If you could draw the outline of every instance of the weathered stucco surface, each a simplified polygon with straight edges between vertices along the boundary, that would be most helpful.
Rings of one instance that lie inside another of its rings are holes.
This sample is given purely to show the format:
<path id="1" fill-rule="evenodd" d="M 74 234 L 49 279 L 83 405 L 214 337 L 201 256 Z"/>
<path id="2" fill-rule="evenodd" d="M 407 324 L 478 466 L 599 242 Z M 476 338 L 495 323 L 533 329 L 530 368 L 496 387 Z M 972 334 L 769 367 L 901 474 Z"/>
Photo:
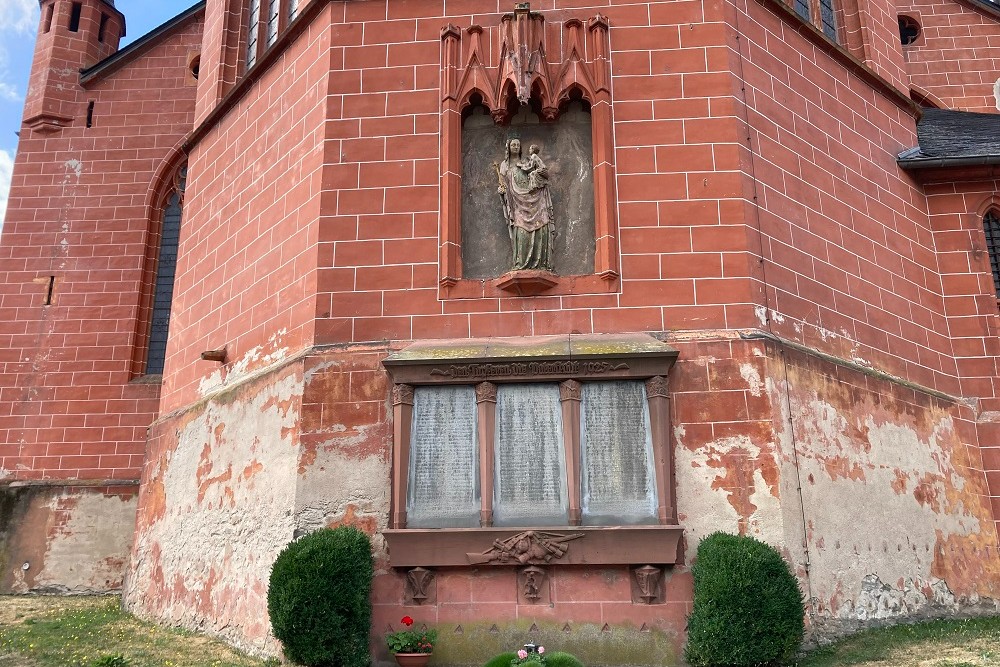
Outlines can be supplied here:
<path id="1" fill-rule="evenodd" d="M 272 563 L 280 550 L 292 539 L 299 450 L 298 430 L 302 390 L 301 361 L 284 365 L 268 375 L 230 387 L 177 414 L 168 415 L 155 424 L 141 494 L 133 559 L 125 593 L 126 606 L 140 615 L 173 625 L 203 630 L 223 637 L 244 649 L 259 653 L 274 653 L 278 646 L 270 636 L 265 593 Z"/>
<path id="2" fill-rule="evenodd" d="M 797 449 L 810 559 L 809 589 L 817 631 L 839 633 L 871 621 L 997 610 L 994 601 L 1000 593 L 1000 562 L 996 559 L 997 539 L 969 407 L 874 376 L 870 376 L 790 351 L 787 383 L 775 382 L 772 396 L 781 409 L 775 427 L 783 441 L 793 437 Z"/>
<path id="3" fill-rule="evenodd" d="M 71 594 L 110 592 L 121 589 L 132 536 L 136 504 L 136 486 L 128 485 L 116 487 L 54 487 L 50 486 L 4 487 L 0 491 L 0 593 L 48 593 Z"/>
<path id="4" fill-rule="evenodd" d="M 718 392 L 745 390 L 746 420 L 735 414 L 732 422 L 685 422 L 683 409 L 674 424 L 678 501 L 690 563 L 700 539 L 715 530 L 750 533 L 780 548 L 793 565 L 809 604 L 812 631 L 816 640 L 887 619 L 996 611 L 1000 566 L 996 558 L 996 535 L 969 407 L 880 376 L 833 363 L 822 357 L 760 341 L 732 344 L 732 357 L 682 353 L 680 378 L 689 382 L 704 374 L 709 389 Z"/>
<path id="5" fill-rule="evenodd" d="M 381 637 L 404 613 L 440 631 L 441 664 L 477 665 L 494 646 L 527 637 L 546 638 L 596 655 L 627 644 L 638 664 L 672 664 L 680 654 L 691 601 L 690 565 L 701 537 L 718 530 L 752 534 L 778 547 L 792 564 L 807 599 L 814 640 L 886 619 L 993 610 L 997 583 L 996 540 L 969 408 L 856 367 L 852 369 L 771 341 L 733 339 L 674 342 L 682 352 L 671 377 L 678 512 L 685 534 L 685 565 L 667 571 L 664 603 L 650 606 L 633 604 L 627 569 L 553 567 L 547 604 L 525 604 L 520 598 L 513 568 L 438 570 L 431 599 L 420 606 L 408 602 L 404 575 L 391 569 L 381 532 L 388 520 L 392 430 L 389 380 L 380 363 L 390 350 L 378 345 L 323 348 L 277 364 L 271 371 L 215 391 L 185 411 L 169 415 L 155 425 L 142 492 L 132 574 L 125 593 L 129 608 L 168 623 L 206 630 L 258 653 L 277 653 L 266 614 L 266 583 L 274 557 L 293 536 L 328 526 L 353 524 L 373 536 L 376 562 L 372 647 L 376 662 L 390 662 Z"/>

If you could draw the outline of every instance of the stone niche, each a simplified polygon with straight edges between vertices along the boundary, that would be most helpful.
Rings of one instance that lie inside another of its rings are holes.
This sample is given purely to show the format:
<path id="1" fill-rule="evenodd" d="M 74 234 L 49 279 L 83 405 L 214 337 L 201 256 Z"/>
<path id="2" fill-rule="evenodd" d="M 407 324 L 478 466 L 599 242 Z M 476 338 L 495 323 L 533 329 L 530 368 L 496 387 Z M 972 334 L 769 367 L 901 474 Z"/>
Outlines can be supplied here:
<path id="1" fill-rule="evenodd" d="M 619 285 L 615 179 L 611 112 L 608 25 L 606 17 L 574 18 L 550 24 L 524 2 L 493 27 L 473 25 L 463 30 L 449 24 L 442 31 L 442 124 L 440 285 L 442 298 L 477 298 L 509 295 L 602 293 L 617 291 Z M 512 229 L 507 220 L 513 207 L 498 190 L 509 140 L 521 141 L 520 161 L 531 161 L 531 146 L 537 146 L 537 156 L 544 164 L 542 186 L 531 185 L 531 193 L 543 186 L 551 201 L 548 260 L 541 266 L 513 266 Z"/>
<path id="2" fill-rule="evenodd" d="M 497 191 L 498 181 L 493 163 L 502 160 L 507 139 L 519 138 L 526 154 L 530 145 L 537 145 L 549 171 L 549 190 L 553 201 L 556 235 L 552 250 L 553 272 L 561 276 L 594 274 L 595 243 L 592 134 L 590 106 L 584 99 L 571 101 L 555 122 L 544 123 L 529 105 L 522 105 L 507 126 L 498 126 L 482 104 L 469 107 L 462 126 L 462 203 L 461 228 L 463 277 L 469 279 L 497 279 L 511 268 L 511 244 L 507 225 Z"/>

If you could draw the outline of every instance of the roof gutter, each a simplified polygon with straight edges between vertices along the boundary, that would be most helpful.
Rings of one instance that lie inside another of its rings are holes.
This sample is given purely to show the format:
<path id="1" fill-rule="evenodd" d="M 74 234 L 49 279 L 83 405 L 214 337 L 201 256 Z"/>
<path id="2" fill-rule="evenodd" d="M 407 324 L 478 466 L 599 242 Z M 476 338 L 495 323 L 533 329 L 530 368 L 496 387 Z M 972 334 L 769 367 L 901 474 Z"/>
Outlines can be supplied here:
<path id="1" fill-rule="evenodd" d="M 1000 155 L 982 155 L 984 156 L 927 158 L 907 158 L 897 157 L 897 163 L 903 170 L 912 170 L 942 168 L 960 168 L 967 167 L 1000 166 Z"/>

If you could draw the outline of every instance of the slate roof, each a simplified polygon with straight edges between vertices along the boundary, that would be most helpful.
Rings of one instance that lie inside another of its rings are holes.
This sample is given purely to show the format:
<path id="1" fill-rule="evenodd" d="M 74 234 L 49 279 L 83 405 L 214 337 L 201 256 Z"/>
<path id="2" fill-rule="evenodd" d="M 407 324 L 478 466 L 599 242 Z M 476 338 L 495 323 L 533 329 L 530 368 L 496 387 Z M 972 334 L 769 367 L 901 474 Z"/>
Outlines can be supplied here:
<path id="1" fill-rule="evenodd" d="M 939 167 L 989 165 L 1000 164 L 1000 114 L 979 113 L 940 109 L 925 109 L 917 125 L 918 146 L 898 154 L 897 162 L 904 169 L 934 168 Z"/>

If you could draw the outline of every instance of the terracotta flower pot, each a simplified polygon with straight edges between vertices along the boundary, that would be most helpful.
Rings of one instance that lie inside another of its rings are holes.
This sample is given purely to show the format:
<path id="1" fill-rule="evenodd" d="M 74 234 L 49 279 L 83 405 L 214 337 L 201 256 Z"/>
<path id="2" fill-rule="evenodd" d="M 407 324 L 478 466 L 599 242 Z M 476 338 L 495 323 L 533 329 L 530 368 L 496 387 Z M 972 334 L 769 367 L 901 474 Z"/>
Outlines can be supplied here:
<path id="1" fill-rule="evenodd" d="M 397 662 L 400 667 L 425 667 L 433 653 L 395 653 L 394 656 Z"/>

